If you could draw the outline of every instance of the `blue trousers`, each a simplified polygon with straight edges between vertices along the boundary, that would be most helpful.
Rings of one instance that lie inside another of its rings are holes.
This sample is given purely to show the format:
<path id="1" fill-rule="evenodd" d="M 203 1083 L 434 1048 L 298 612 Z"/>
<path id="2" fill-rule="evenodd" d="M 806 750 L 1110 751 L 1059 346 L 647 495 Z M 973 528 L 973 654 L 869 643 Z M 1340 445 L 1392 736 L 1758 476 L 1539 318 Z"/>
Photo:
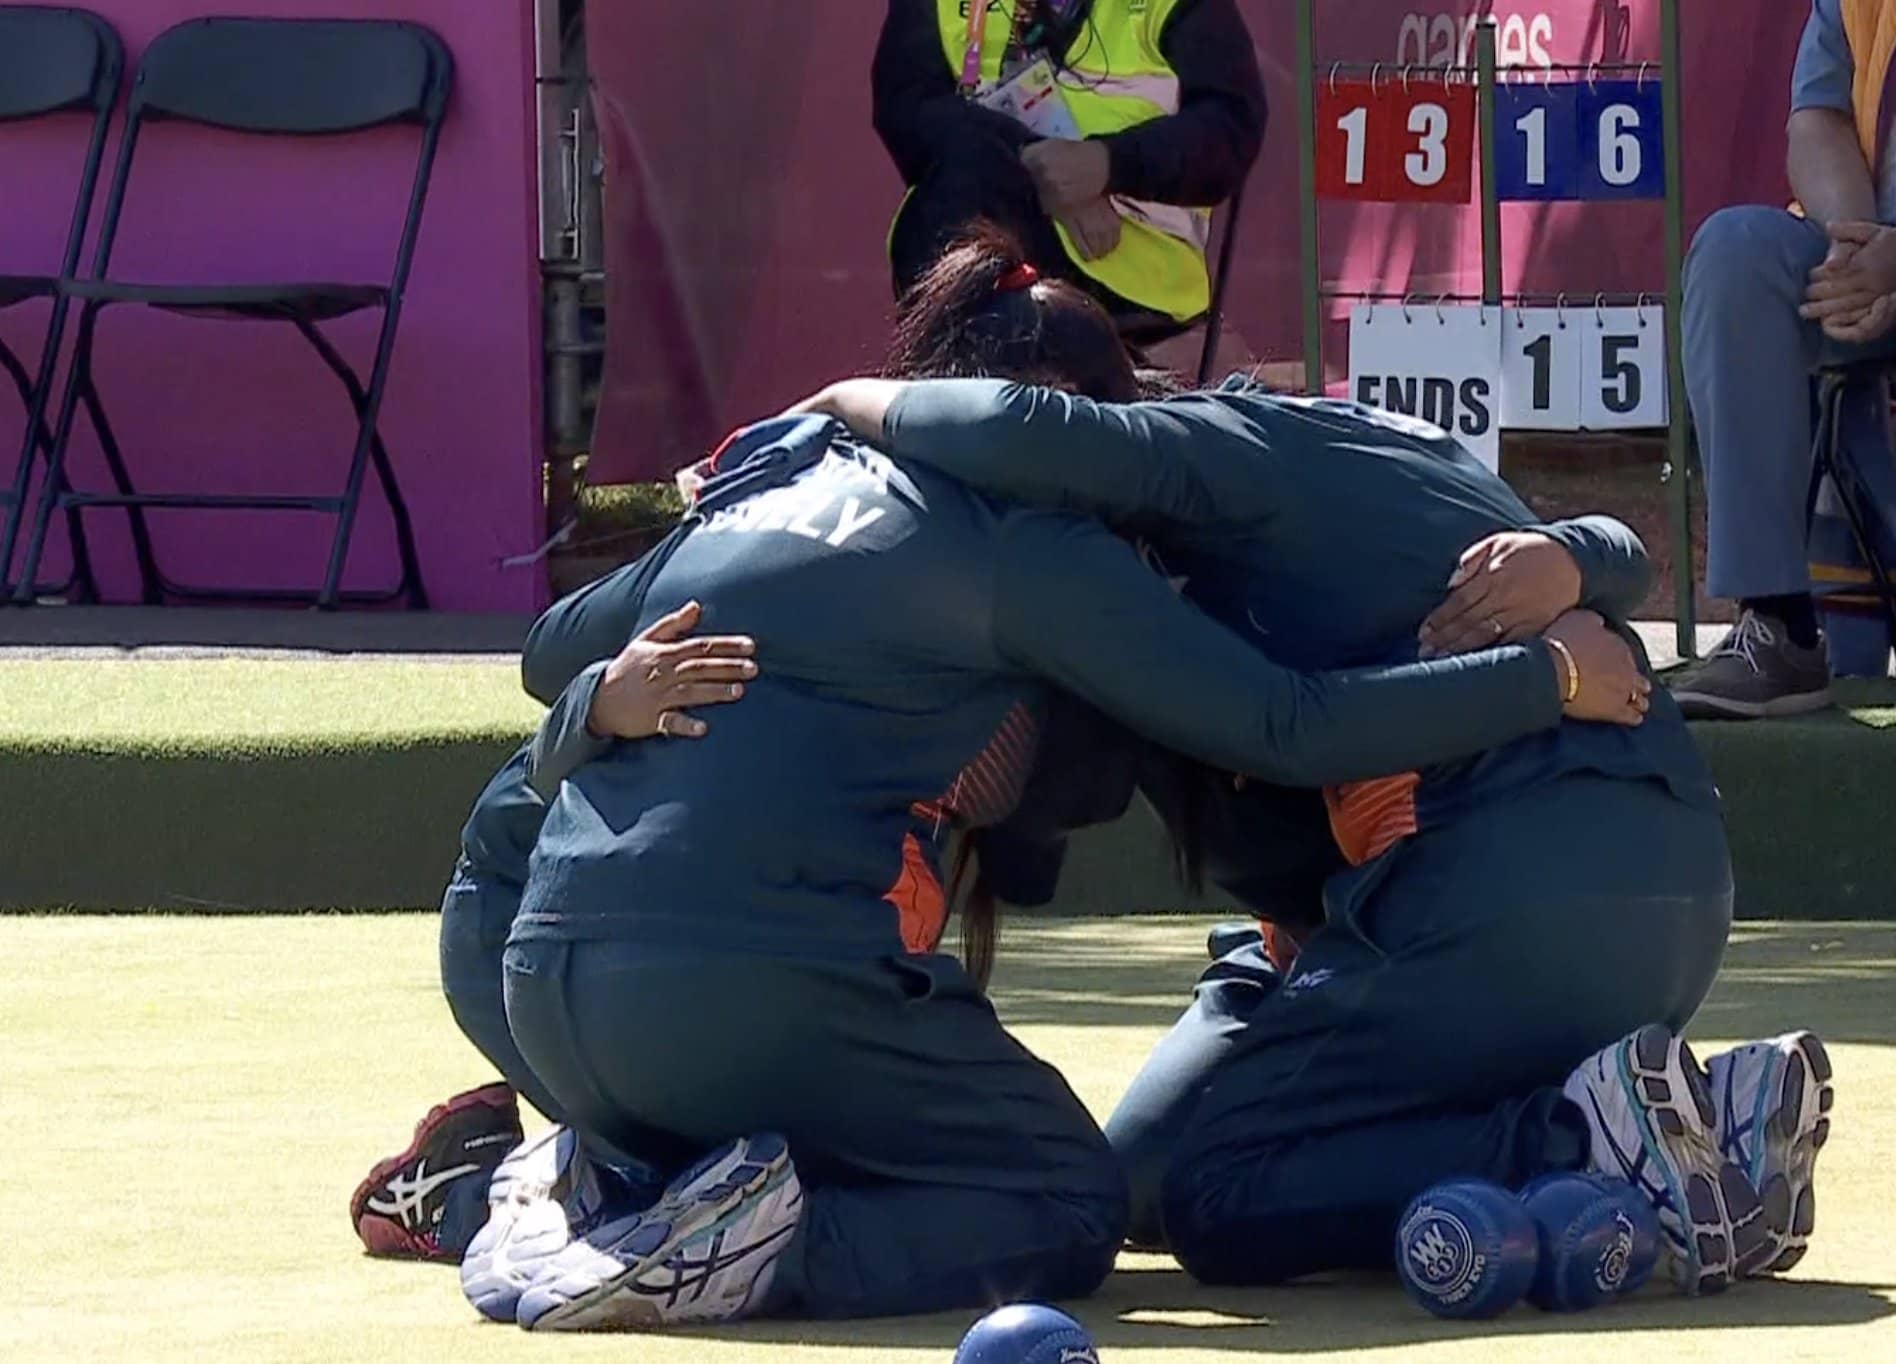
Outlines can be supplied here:
<path id="1" fill-rule="evenodd" d="M 648 1164 L 675 1171 L 717 1143 L 757 1130 L 785 1135 L 806 1195 L 801 1221 L 780 1262 L 769 1308 L 781 1314 L 830 1318 L 896 1315 L 1090 1294 L 1106 1278 L 1124 1238 L 1127 1200 L 1123 1175 L 1099 1129 L 1056 1071 L 1031 1055 L 1002 1028 L 985 996 L 952 957 L 936 955 L 845 960 L 790 960 L 716 949 L 662 949 L 627 943 L 528 943 L 506 949 L 506 1013 L 522 1056 L 578 1130 Z"/>
<path id="2" fill-rule="evenodd" d="M 1839 346 L 1798 315 L 1811 270 L 1823 261 L 1830 244 L 1823 230 L 1780 209 L 1750 206 L 1723 209 L 1706 221 L 1695 238 L 1686 262 L 1682 319 L 1685 378 L 1707 483 L 1708 544 L 1707 587 L 1714 596 L 1742 599 L 1809 591 L 1806 512 L 1812 469 L 1811 369 L 1822 363 L 1896 355 L 1896 337 L 1864 347 Z"/>
<path id="3" fill-rule="evenodd" d="M 1202 1282 L 1222 1284 L 1272 1283 L 1324 1270 L 1386 1268 L 1399 1212 L 1422 1189 L 1448 1176 L 1479 1175 L 1516 1187 L 1542 1172 L 1580 1167 L 1587 1155 L 1584 1118 L 1558 1091 L 1573 1068 L 1598 1048 L 1653 1020 L 1681 1028 L 1708 992 L 1723 953 L 1733 898 L 1722 818 L 1677 802 L 1660 785 L 1574 775 L 1419 835 L 1377 862 L 1332 881 L 1326 924 L 1307 940 L 1286 982 L 1278 979 L 1255 947 L 1238 950 L 1206 971 L 1187 1012 L 1145 1065 L 1105 1130 L 1131 1176 L 1134 1240 L 1166 1247 Z"/>
<path id="4" fill-rule="evenodd" d="M 455 871 L 443 899 L 439 947 L 442 986 L 452 1014 L 464 1034 L 501 1075 L 532 1106 L 557 1124 L 569 1122 L 565 1111 L 520 1055 L 508 1025 L 505 1008 L 502 963 L 504 948 L 522 896 L 520 885 L 478 873 L 463 860 Z"/>

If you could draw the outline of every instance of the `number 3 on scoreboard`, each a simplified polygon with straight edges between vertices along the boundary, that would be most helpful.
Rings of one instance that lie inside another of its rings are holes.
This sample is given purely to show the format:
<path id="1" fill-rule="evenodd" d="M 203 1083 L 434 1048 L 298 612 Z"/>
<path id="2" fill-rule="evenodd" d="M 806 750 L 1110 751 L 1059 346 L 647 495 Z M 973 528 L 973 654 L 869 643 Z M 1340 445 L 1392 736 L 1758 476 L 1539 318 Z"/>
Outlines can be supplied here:
<path id="1" fill-rule="evenodd" d="M 1448 140 L 1450 121 L 1448 110 L 1440 103 L 1418 103 L 1409 110 L 1408 130 L 1420 138 L 1418 150 L 1408 153 L 1404 162 L 1404 169 L 1410 183 L 1419 187 L 1431 188 L 1441 183 L 1448 172 Z"/>

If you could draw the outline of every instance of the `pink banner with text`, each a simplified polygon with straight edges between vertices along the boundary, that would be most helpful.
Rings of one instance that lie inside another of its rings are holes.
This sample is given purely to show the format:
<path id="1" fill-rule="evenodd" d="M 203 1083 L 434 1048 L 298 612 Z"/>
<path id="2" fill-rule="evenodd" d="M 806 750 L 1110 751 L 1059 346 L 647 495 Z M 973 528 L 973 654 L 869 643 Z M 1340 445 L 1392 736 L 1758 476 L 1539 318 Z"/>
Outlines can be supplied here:
<path id="1" fill-rule="evenodd" d="M 732 427 L 777 409 L 830 378 L 876 365 L 891 311 L 884 236 L 902 189 L 870 125 L 869 67 L 883 8 L 869 0 L 806 0 L 792 7 L 735 0 L 589 0 L 589 46 L 608 168 L 609 357 L 591 482 L 662 478 Z M 1776 0 L 1692 0 L 1684 5 L 1685 195 L 1691 226 L 1724 203 L 1783 200 L 1784 121 L 1790 69 L 1807 6 Z M 1335 0 L 1317 5 L 1319 62 L 1388 62 L 1392 76 L 1403 67 L 1472 62 L 1475 22 L 1493 16 L 1504 66 L 1657 61 L 1658 0 Z M 1294 0 L 1241 0 L 1267 83 L 1272 119 L 1245 205 L 1228 315 L 1256 352 L 1270 359 L 1300 355 Z M 1640 203 L 1511 205 L 1503 212 L 1507 290 L 1580 294 L 1663 290 L 1661 207 Z M 1474 206 L 1330 205 L 1321 213 L 1324 285 L 1335 291 L 1467 292 L 1480 289 L 1479 216 Z M 1341 365 L 1345 302 L 1335 304 L 1326 338 L 1332 365 Z"/>

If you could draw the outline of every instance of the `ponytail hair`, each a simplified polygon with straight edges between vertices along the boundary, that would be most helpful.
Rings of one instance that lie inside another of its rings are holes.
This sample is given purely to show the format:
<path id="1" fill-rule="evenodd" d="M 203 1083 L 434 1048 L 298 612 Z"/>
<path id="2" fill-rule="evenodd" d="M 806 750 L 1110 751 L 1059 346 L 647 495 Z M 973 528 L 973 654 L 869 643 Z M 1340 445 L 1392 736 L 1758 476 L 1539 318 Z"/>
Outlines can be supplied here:
<path id="1" fill-rule="evenodd" d="M 1128 402 L 1139 396 L 1132 360 L 1106 310 L 1074 284 L 1039 275 L 1016 240 L 992 222 L 978 221 L 917 281 L 899 303 L 894 334 L 883 372 L 886 377 L 905 379 L 991 377 L 1058 388 L 1103 401 Z"/>
<path id="2" fill-rule="evenodd" d="M 964 969 L 984 992 L 988 987 L 997 954 L 999 934 L 999 905 L 980 855 L 982 830 L 976 829 L 967 832 L 961 839 L 955 854 L 949 880 L 949 900 L 957 905 L 960 954 Z"/>
<path id="3" fill-rule="evenodd" d="M 993 223 L 974 222 L 901 300 L 883 374 L 894 379 L 997 378 L 1061 389 L 1101 401 L 1130 402 L 1140 396 L 1132 359 L 1106 310 L 1073 283 L 1041 277 L 1015 239 Z M 998 950 L 1000 907 L 981 859 L 982 829 L 966 831 L 954 855 L 947 893 L 958 911 L 961 958 L 968 973 L 985 991 Z"/>

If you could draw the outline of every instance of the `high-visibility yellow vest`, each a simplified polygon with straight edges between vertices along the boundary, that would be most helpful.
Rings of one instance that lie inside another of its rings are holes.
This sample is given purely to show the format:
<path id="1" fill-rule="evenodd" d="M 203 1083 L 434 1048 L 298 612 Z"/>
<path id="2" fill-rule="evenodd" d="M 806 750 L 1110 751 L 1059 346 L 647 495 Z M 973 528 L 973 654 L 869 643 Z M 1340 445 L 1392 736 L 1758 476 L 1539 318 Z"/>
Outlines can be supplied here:
<path id="1" fill-rule="evenodd" d="M 1179 0 L 1094 0 L 1088 19 L 1070 45 L 1057 81 L 1082 136 L 1107 135 L 1178 111 L 1181 84 L 1160 50 L 1160 37 Z M 1063 244 L 1077 267 L 1129 302 L 1184 322 L 1204 314 L 1210 306 L 1210 286 L 1206 257 L 1212 210 L 1157 204 L 1114 196 L 1123 224 L 1119 246 L 1107 255 L 1091 261 L 1081 259 L 1068 232 L 1055 224 Z M 996 85 L 1012 35 L 1014 5 L 1003 1 L 989 5 L 981 51 L 981 83 L 984 90 Z M 958 79 L 970 46 L 971 0 L 937 0 L 944 56 Z"/>
<path id="2" fill-rule="evenodd" d="M 1874 171 L 1878 164 L 1884 95 L 1892 57 L 1896 55 L 1896 4 L 1886 0 L 1843 0 L 1842 17 L 1854 67 L 1853 100 L 1857 130 L 1866 161 Z"/>

